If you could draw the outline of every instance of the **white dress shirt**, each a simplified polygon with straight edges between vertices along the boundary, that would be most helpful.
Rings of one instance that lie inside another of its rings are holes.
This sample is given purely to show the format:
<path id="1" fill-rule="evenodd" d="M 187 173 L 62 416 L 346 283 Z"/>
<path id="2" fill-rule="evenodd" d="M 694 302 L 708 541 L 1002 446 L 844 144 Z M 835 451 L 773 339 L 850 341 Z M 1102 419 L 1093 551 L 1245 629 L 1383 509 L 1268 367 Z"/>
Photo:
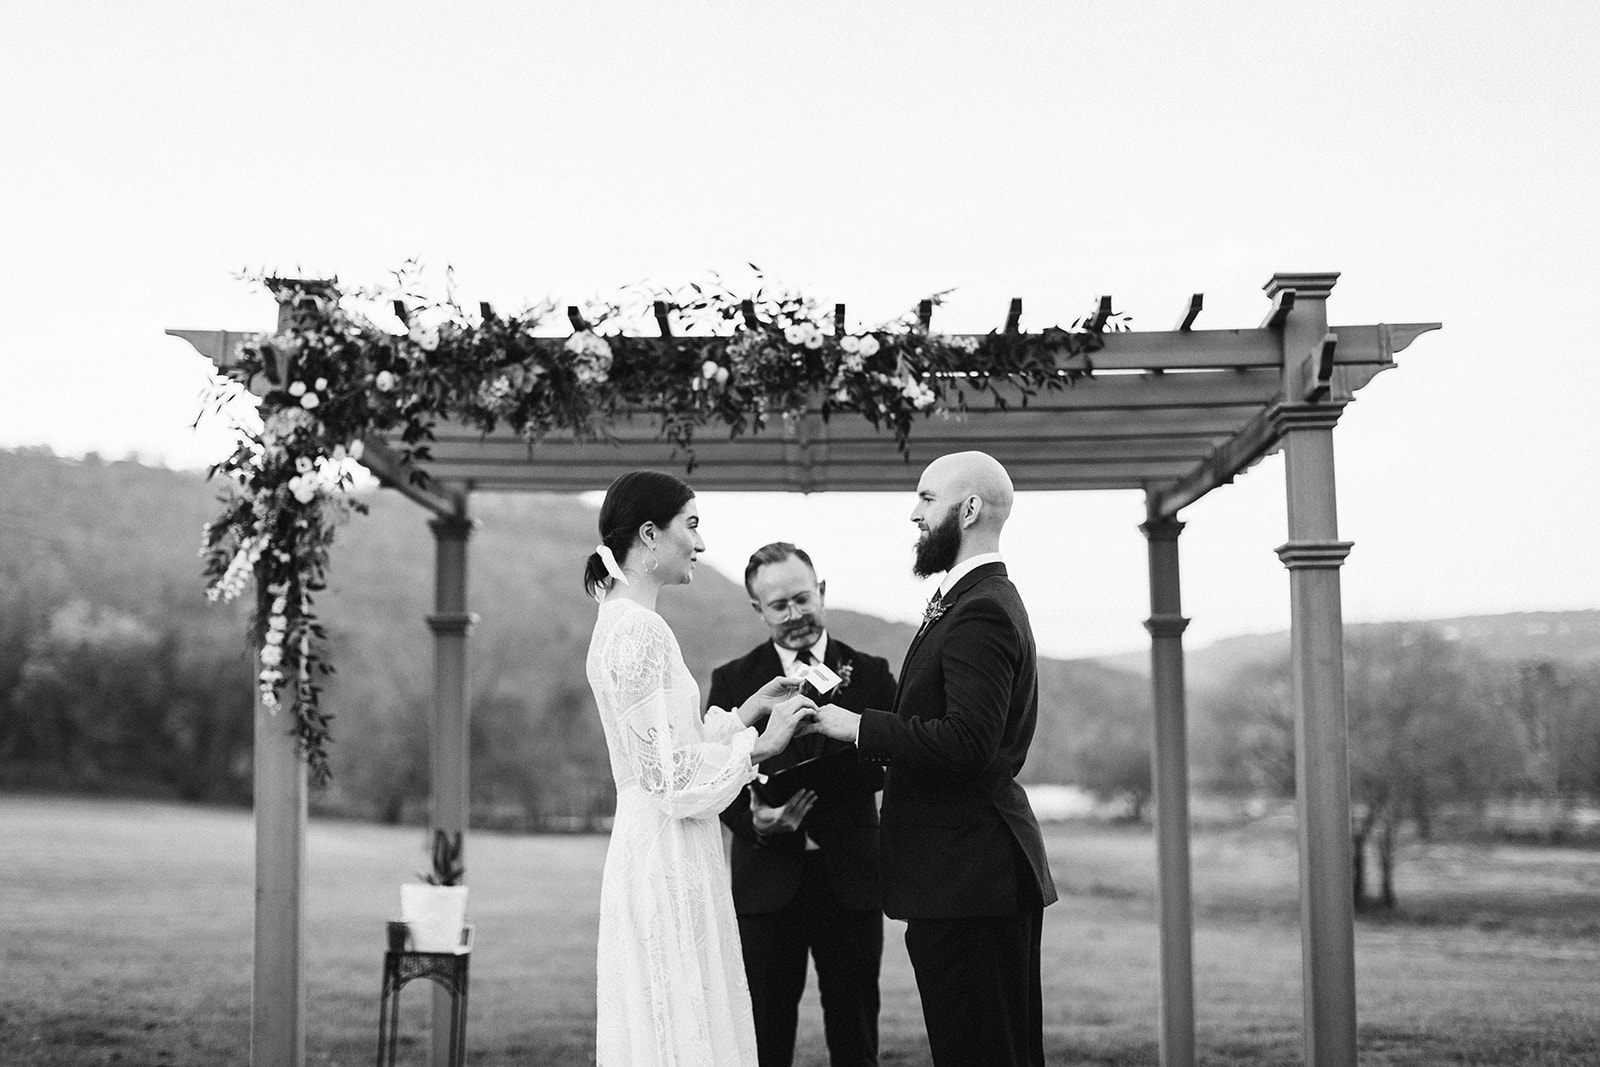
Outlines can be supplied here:
<path id="1" fill-rule="evenodd" d="M 978 567 L 988 564 L 1004 562 L 999 552 L 977 554 L 959 563 L 948 572 L 939 584 L 939 595 L 943 597 L 967 574 Z"/>
<path id="2" fill-rule="evenodd" d="M 795 673 L 797 660 L 800 650 L 789 649 L 774 642 L 774 646 L 780 659 L 780 663 L 785 676 L 791 676 Z M 819 638 L 809 649 L 816 663 L 824 663 L 828 642 L 828 637 L 825 629 Z"/>

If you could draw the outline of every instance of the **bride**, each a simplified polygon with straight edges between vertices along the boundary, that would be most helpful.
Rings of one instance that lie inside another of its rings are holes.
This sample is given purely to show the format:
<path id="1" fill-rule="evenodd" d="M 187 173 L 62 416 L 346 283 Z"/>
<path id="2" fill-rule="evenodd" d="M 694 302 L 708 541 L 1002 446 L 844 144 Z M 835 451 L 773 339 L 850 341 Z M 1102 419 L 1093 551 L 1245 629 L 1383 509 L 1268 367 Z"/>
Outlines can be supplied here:
<path id="1" fill-rule="evenodd" d="M 654 607 L 662 586 L 690 583 L 698 554 L 704 550 L 693 491 L 675 476 L 638 470 L 618 477 L 608 490 L 599 517 L 601 543 L 587 561 L 584 588 L 601 603 L 587 658 L 587 674 L 601 715 L 617 792 L 617 807 L 602 879 L 598 946 L 597 1067 L 754 1067 L 757 1061 L 751 1008 L 717 816 L 756 774 L 755 764 L 783 749 L 813 708 L 792 679 L 775 678 L 733 712 L 711 707 L 701 719 L 699 689 L 684 664 L 676 638 Z M 766 717 L 761 733 L 751 725 Z"/>

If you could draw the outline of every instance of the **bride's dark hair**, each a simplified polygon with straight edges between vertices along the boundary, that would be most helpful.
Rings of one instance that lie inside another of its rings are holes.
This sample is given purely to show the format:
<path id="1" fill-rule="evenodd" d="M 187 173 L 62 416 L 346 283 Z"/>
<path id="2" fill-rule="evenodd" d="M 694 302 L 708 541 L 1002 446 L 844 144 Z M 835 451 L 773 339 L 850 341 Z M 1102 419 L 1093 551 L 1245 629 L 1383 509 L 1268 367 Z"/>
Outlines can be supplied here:
<path id="1" fill-rule="evenodd" d="M 614 480 L 608 488 L 599 515 L 600 542 L 612 551 L 619 566 L 623 565 L 640 527 L 648 521 L 662 528 L 668 526 L 695 494 L 685 482 L 671 474 L 646 470 L 625 473 Z M 610 589 L 614 581 L 597 551 L 591 552 L 586 562 L 583 581 L 586 593 L 593 597 L 599 589 Z"/>

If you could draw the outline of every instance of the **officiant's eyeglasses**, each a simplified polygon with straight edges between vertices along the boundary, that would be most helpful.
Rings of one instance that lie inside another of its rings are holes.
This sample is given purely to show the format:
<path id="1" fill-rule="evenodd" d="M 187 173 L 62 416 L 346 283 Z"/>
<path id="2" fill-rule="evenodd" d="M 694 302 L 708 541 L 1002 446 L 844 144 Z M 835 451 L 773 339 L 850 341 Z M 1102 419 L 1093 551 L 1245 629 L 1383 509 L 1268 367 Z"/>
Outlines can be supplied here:
<path id="1" fill-rule="evenodd" d="M 819 595 L 807 591 L 788 598 L 775 600 L 761 604 L 760 609 L 763 616 L 768 619 L 777 622 L 799 615 L 807 615 L 821 600 Z"/>

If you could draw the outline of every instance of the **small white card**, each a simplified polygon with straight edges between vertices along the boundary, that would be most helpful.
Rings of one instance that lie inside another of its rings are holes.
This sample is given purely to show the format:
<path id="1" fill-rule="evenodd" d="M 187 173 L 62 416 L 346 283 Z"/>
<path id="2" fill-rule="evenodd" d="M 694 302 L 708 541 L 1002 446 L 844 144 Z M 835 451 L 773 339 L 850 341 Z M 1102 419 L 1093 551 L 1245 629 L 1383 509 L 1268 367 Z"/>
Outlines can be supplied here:
<path id="1" fill-rule="evenodd" d="M 810 664 L 797 664 L 797 671 L 796 675 L 802 682 L 811 684 L 820 694 L 826 694 L 839 685 L 841 678 L 823 663 L 814 662 Z"/>

